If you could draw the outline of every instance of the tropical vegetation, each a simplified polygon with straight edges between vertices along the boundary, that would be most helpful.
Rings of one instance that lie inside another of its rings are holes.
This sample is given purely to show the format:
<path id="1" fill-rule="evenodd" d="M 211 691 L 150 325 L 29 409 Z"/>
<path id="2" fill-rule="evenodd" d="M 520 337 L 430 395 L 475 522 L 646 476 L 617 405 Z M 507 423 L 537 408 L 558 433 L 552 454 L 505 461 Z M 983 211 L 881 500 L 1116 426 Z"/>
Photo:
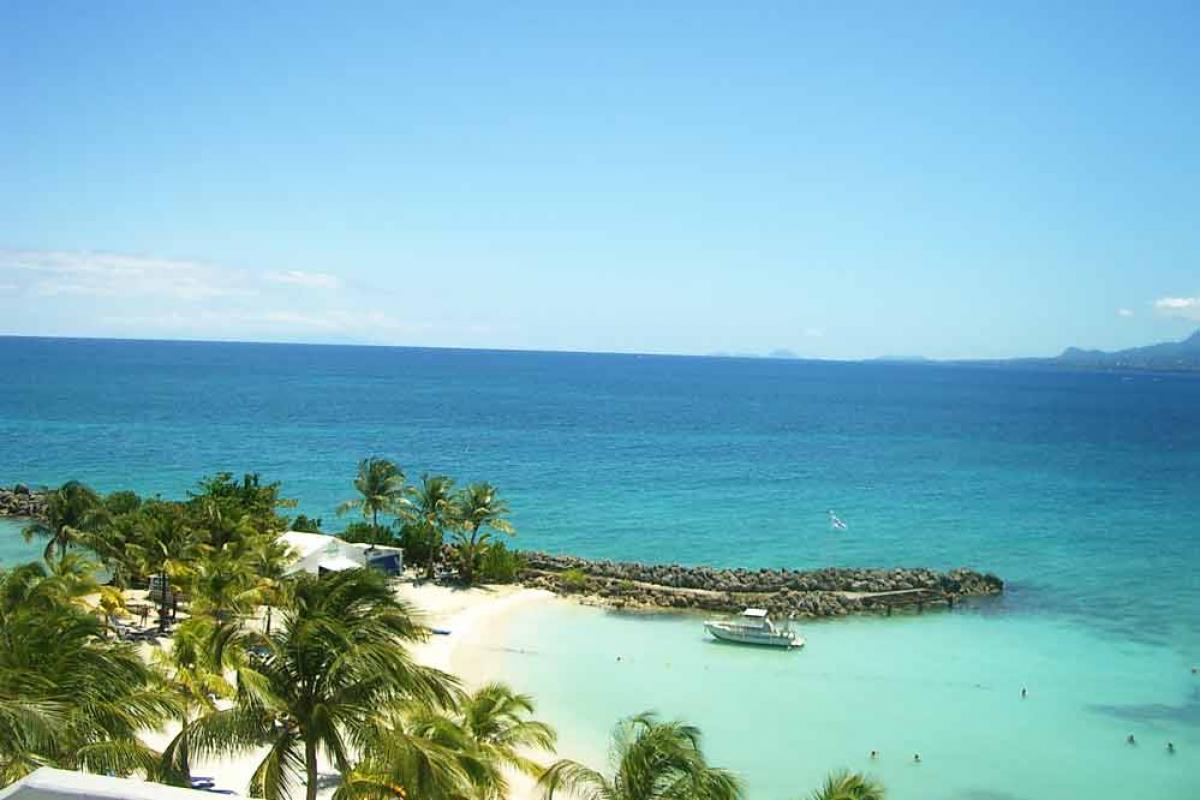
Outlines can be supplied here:
<path id="1" fill-rule="evenodd" d="M 25 535 L 48 540 L 41 561 L 0 571 L 0 786 L 45 765 L 192 785 L 194 763 L 215 755 L 266 750 L 247 788 L 252 796 L 275 800 L 298 796 L 313 800 L 324 779 L 336 780 L 335 800 L 498 800 L 507 796 L 514 773 L 536 779 L 548 800 L 567 791 L 585 800 L 740 800 L 744 789 L 734 774 L 707 763 L 696 727 L 644 713 L 622 721 L 615 731 L 613 768 L 605 774 L 568 759 L 545 765 L 556 744 L 555 732 L 536 717 L 534 699 L 495 682 L 468 692 L 450 675 L 416 662 L 410 647 L 430 635 L 419 612 L 396 594 L 383 574 L 370 569 L 287 574 L 291 556 L 279 535 L 290 527 L 284 512 L 296 504 L 258 476 L 221 473 L 203 480 L 183 499 L 143 498 L 125 491 L 102 495 L 75 481 L 47 493 L 46 516 L 25 528 Z M 382 545 L 410 539 L 428 544 L 417 566 L 425 576 L 436 575 L 439 557 L 466 582 L 516 579 L 523 560 L 499 536 L 512 533 L 508 504 L 490 483 L 472 483 L 458 489 L 449 476 L 424 475 L 416 488 L 405 485 L 402 469 L 381 458 L 364 459 L 353 482 L 359 497 L 343 506 L 363 516 L 350 529 Z M 836 773 L 812 797 L 821 800 L 878 800 L 883 790 L 860 774 Z M 155 627 L 138 629 L 127 622 L 134 612 L 129 588 L 151 586 L 158 614 Z M 146 744 L 146 734 L 169 726 L 173 734 L 160 753 Z M 139 652 L 141 637 L 155 645 Z"/>
<path id="2" fill-rule="evenodd" d="M 739 800 L 744 794 L 743 784 L 732 772 L 709 765 L 701 749 L 701 733 L 697 727 L 678 721 L 660 721 L 655 715 L 647 712 L 622 720 L 613 732 L 611 751 L 611 772 L 606 774 L 569 759 L 558 760 L 546 770 L 539 781 L 546 800 L 565 795 L 583 800 Z"/>

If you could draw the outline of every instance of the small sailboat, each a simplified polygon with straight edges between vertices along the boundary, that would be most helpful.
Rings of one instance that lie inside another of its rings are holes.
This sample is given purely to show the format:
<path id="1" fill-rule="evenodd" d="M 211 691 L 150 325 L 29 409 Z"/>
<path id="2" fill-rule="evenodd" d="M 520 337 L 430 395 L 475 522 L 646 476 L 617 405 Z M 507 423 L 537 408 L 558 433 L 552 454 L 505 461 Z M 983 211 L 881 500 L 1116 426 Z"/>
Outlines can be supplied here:
<path id="1" fill-rule="evenodd" d="M 805 640 L 791 629 L 790 622 L 778 627 L 770 618 L 766 609 L 746 608 L 740 616 L 731 620 L 711 620 L 704 623 L 706 630 L 716 639 L 735 643 L 781 647 L 790 649 L 801 647 L 805 644 Z"/>

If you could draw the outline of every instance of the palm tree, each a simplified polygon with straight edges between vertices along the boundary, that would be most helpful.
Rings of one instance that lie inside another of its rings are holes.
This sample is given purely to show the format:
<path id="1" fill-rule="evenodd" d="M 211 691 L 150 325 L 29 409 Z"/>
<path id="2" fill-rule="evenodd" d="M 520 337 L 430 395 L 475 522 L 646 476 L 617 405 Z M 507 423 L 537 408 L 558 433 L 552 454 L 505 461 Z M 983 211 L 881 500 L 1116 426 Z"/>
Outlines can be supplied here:
<path id="1" fill-rule="evenodd" d="M 24 539 L 29 542 L 36 537 L 45 537 L 49 540 L 45 549 L 44 558 L 49 561 L 57 553 L 60 559 L 66 556 L 69 547 L 77 543 L 86 532 L 93 530 L 98 526 L 103 512 L 100 495 L 79 481 L 69 481 L 58 488 L 45 494 L 46 502 L 43 519 L 34 521 L 23 529 Z"/>
<path id="2" fill-rule="evenodd" d="M 659 722 L 652 713 L 643 713 L 621 722 L 614 733 L 612 747 L 613 775 L 606 776 L 575 761 L 560 760 L 547 769 L 539 781 L 546 800 L 551 800 L 558 791 L 564 789 L 580 800 L 740 800 L 744 792 L 740 781 L 731 773 L 708 765 L 700 749 L 700 731 L 696 728 L 681 722 Z"/>
<path id="3" fill-rule="evenodd" d="M 38 564 L 28 564 L 0 575 L 0 783 L 8 784 L 42 765 L 120 775 L 153 767 L 154 753 L 138 738 L 141 732 L 158 727 L 175 709 L 173 698 L 152 683 L 152 672 L 133 646 L 105 639 L 101 622 L 88 611 L 67 599 L 75 589 Z"/>
<path id="4" fill-rule="evenodd" d="M 222 623 L 253 612 L 261 599 L 261 583 L 250 560 L 228 550 L 222 550 L 209 553 L 194 561 L 190 569 L 190 592 L 191 596 L 190 613 L 195 616 L 205 616 Z"/>
<path id="5" fill-rule="evenodd" d="M 502 797 L 505 784 L 498 764 L 480 752 L 466 730 L 450 716 L 419 702 L 385 709 L 368 721 L 359 734 L 360 760 L 343 775 L 342 783 L 333 800 L 403 800 L 408 797 L 426 800 L 460 800 Z"/>
<path id="6" fill-rule="evenodd" d="M 358 509 L 364 518 L 370 518 L 373 529 L 378 529 L 378 513 L 403 513 L 409 505 L 406 495 L 409 491 L 405 484 L 405 476 L 402 470 L 393 462 L 387 459 L 372 457 L 360 461 L 354 485 L 360 496 L 342 503 L 337 510 L 339 515 Z"/>
<path id="7" fill-rule="evenodd" d="M 459 712 L 460 723 L 485 762 L 514 769 L 536 778 L 544 769 L 525 754 L 531 751 L 553 751 L 556 740 L 555 730 L 545 723 L 528 718 L 534 711 L 533 699 L 528 695 L 515 693 L 511 688 L 499 683 L 489 683 L 463 698 Z M 507 785 L 500 785 L 500 796 L 507 795 Z"/>
<path id="8" fill-rule="evenodd" d="M 221 549 L 227 546 L 240 544 L 258 533 L 253 519 L 249 513 L 237 507 L 231 501 L 202 496 L 193 499 L 191 511 L 195 526 L 200 533 L 204 544 L 214 549 Z"/>
<path id="9" fill-rule="evenodd" d="M 416 522 L 429 542 L 429 556 L 426 568 L 426 578 L 433 578 L 437 558 L 442 546 L 445 529 L 454 522 L 455 507 L 454 482 L 452 478 L 442 475 L 422 475 L 420 488 L 415 492 L 413 513 Z"/>
<path id="10" fill-rule="evenodd" d="M 124 592 L 119 588 L 109 585 L 99 586 L 99 595 L 96 607 L 96 613 L 101 616 L 101 620 L 106 638 L 119 617 L 127 614 L 126 598 Z"/>
<path id="11" fill-rule="evenodd" d="M 243 558 L 257 577 L 259 602 L 265 607 L 265 633 L 271 634 L 273 609 L 286 601 L 286 591 L 289 585 L 285 579 L 287 568 L 294 558 L 288 547 L 273 535 L 254 539 Z"/>
<path id="12" fill-rule="evenodd" d="M 195 531 L 188 523 L 182 506 L 176 503 L 154 501 L 143 507 L 138 530 L 138 542 L 128 548 L 135 554 L 145 574 L 157 576 L 159 580 L 160 600 L 159 619 L 160 629 L 165 629 L 167 620 L 173 599 L 179 588 L 180 580 L 172 582 L 172 578 L 184 579 L 191 568 L 191 560 L 199 551 L 200 544 Z"/>
<path id="13" fill-rule="evenodd" d="M 454 515 L 459 528 L 455 535 L 460 561 L 459 570 L 461 579 L 468 584 L 473 583 L 476 560 L 491 537 L 491 531 L 512 535 L 515 531 L 505 517 L 510 512 L 507 503 L 498 496 L 498 490 L 488 482 L 471 484 L 460 492 L 455 502 Z"/>
<path id="14" fill-rule="evenodd" d="M 324 751 L 343 775 L 349 773 L 352 748 L 361 751 L 378 710 L 400 702 L 418 702 L 437 706 L 451 703 L 456 683 L 450 675 L 415 664 L 405 646 L 428 635 L 411 605 L 395 597 L 381 573 L 359 569 L 316 576 L 305 574 L 294 577 L 279 627 L 269 635 L 246 634 L 247 662 L 238 669 L 235 706 L 195 721 L 189 746 L 192 753 L 237 751 L 268 743 L 269 751 L 251 778 L 250 794 L 270 800 L 283 800 L 298 779 L 305 783 L 307 800 L 314 800 L 317 790 L 318 752 Z"/>
<path id="15" fill-rule="evenodd" d="M 177 699 L 180 730 L 164 750 L 155 776 L 167 783 L 191 788 L 191 758 L 189 745 L 194 721 L 218 710 L 217 701 L 232 696 L 234 688 L 225 677 L 226 670 L 238 663 L 233 656 L 236 648 L 227 646 L 237 635 L 237 625 L 217 622 L 213 619 L 195 617 L 183 622 L 173 637 L 170 650 L 158 649 L 154 652 L 154 660 L 160 671 L 163 685 Z"/>
<path id="16" fill-rule="evenodd" d="M 100 525 L 95 530 L 87 532 L 79 538 L 79 544 L 95 554 L 109 573 L 111 582 L 118 586 L 128 586 L 137 578 L 145 576 L 141 574 L 142 565 L 136 555 L 136 546 L 140 536 L 140 527 L 143 522 L 141 511 L 137 510 L 116 512 L 109 506 Z"/>
<path id="17" fill-rule="evenodd" d="M 861 774 L 842 770 L 829 775 L 821 788 L 813 792 L 810 796 L 811 800 L 884 800 L 885 796 L 884 787 Z"/>

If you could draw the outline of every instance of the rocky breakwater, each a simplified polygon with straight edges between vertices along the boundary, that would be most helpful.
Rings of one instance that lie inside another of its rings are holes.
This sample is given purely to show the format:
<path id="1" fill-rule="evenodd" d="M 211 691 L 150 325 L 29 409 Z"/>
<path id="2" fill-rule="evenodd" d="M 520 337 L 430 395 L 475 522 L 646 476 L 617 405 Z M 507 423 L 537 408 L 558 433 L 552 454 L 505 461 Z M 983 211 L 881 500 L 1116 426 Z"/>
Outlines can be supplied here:
<path id="1" fill-rule="evenodd" d="M 45 507 L 45 499 L 42 493 L 23 484 L 18 484 L 10 488 L 0 487 L 0 517 L 38 518 L 44 515 Z"/>
<path id="2" fill-rule="evenodd" d="M 831 617 L 866 612 L 891 613 L 896 607 L 922 610 L 931 606 L 953 606 L 960 598 L 996 594 L 1003 590 L 1003 581 L 994 575 L 963 568 L 942 572 L 924 568 L 871 569 L 829 568 L 808 571 L 728 569 L 593 560 L 526 551 L 522 581 L 528 585 L 549 589 L 560 594 L 575 595 L 616 608 L 693 610 L 707 612 L 737 613 L 749 606 L 767 608 L 775 617 Z"/>

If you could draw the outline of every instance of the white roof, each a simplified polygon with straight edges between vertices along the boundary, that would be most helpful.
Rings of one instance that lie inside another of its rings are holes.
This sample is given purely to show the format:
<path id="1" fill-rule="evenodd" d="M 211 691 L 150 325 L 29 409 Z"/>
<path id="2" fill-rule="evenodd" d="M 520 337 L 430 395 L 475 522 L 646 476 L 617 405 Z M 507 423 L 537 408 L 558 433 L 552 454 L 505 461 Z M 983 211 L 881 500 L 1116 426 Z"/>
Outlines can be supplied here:
<path id="1" fill-rule="evenodd" d="M 302 559 L 332 544 L 342 544 L 341 540 L 336 537 L 324 534 L 295 531 L 288 531 L 281 534 L 279 539 L 295 552 L 297 558 Z"/>
<path id="2" fill-rule="evenodd" d="M 318 562 L 319 568 L 331 571 L 340 571 L 364 568 L 363 564 L 352 560 L 342 555 L 336 555 Z"/>
<path id="3" fill-rule="evenodd" d="M 748 608 L 743 611 L 742 615 L 748 617 L 762 618 L 767 616 L 769 612 L 765 609 L 755 608 Z"/>
<path id="4" fill-rule="evenodd" d="M 0 792 L 0 800 L 212 800 L 213 795 L 201 791 L 163 785 L 138 779 L 118 778 L 46 767 L 42 767 Z"/>

